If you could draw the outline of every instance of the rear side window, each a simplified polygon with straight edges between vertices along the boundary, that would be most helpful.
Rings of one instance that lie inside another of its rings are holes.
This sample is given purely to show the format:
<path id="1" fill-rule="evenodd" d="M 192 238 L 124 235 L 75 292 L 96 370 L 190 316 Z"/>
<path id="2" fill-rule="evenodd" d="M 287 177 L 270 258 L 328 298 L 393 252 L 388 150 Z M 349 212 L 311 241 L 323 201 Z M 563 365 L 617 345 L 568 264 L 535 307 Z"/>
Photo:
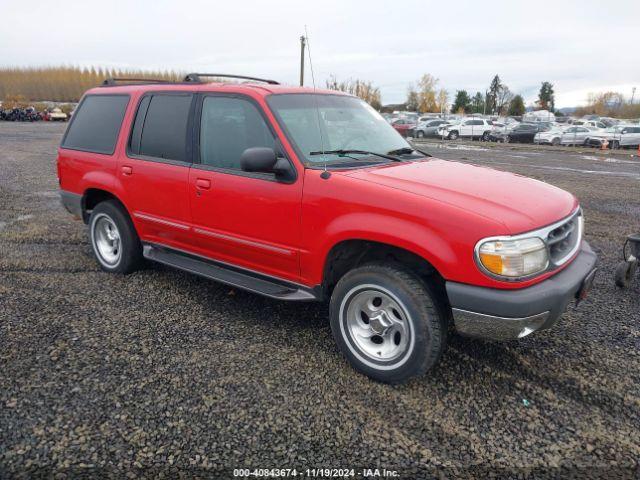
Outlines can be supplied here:
<path id="1" fill-rule="evenodd" d="M 74 115 L 61 144 L 63 148 L 110 155 L 114 153 L 118 135 L 129 99 L 129 95 L 87 95 L 83 100 Z"/>
<path id="2" fill-rule="evenodd" d="M 154 94 L 143 97 L 140 103 L 133 126 L 130 144 L 130 150 L 133 154 L 170 160 L 181 161 L 190 161 L 187 148 L 188 142 L 188 126 L 193 94 Z"/>

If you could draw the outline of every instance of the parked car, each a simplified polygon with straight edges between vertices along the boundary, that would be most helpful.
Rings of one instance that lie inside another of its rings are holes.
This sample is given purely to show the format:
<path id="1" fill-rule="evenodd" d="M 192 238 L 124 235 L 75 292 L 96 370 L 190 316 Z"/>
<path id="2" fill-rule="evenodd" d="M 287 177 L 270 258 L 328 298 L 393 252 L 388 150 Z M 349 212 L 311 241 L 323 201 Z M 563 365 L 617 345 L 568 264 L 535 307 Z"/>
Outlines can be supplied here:
<path id="1" fill-rule="evenodd" d="M 635 147 L 637 148 L 640 143 L 640 126 L 628 125 L 619 125 L 617 126 L 608 128 L 603 131 L 596 131 L 591 133 L 583 142 L 587 145 L 597 147 L 601 147 L 604 141 L 606 140 L 609 148 L 614 149 L 625 147 Z"/>
<path id="2" fill-rule="evenodd" d="M 484 119 L 472 118 L 470 119 L 464 119 L 458 123 L 452 124 L 445 124 L 438 128 L 437 134 L 451 140 L 454 140 L 460 137 L 473 139 L 480 138 L 485 141 L 489 140 L 492 125 L 490 121 Z"/>
<path id="3" fill-rule="evenodd" d="M 533 143 L 536 134 L 547 127 L 540 122 L 535 124 L 531 123 L 521 123 L 506 131 L 494 132 L 491 133 L 491 140 L 507 143 Z"/>
<path id="4" fill-rule="evenodd" d="M 575 120 L 572 124 L 572 125 L 577 126 L 581 126 L 589 128 L 598 129 L 603 129 L 607 128 L 607 125 L 599 120 L 589 120 L 581 119 L 579 120 Z"/>
<path id="5" fill-rule="evenodd" d="M 574 125 L 562 131 L 562 134 L 560 138 L 560 144 L 565 145 L 585 145 L 589 137 L 597 134 L 601 130 L 593 127 L 589 128 L 585 126 L 576 126 Z"/>
<path id="6" fill-rule="evenodd" d="M 30 106 L 24 109 L 24 121 L 28 121 L 32 122 L 41 120 L 41 118 L 35 107 Z"/>
<path id="7" fill-rule="evenodd" d="M 409 131 L 415 128 L 416 123 L 411 120 L 401 118 L 396 120 L 391 123 L 392 127 L 403 136 L 408 136 Z"/>
<path id="8" fill-rule="evenodd" d="M 86 92 L 64 135 L 57 155 L 57 173 L 64 207 L 88 225 L 89 244 L 102 271 L 123 274 L 136 270 L 146 258 L 233 286 L 281 300 L 329 302 L 329 323 L 338 347 L 356 369 L 377 380 L 398 383 L 428 370 L 439 361 L 452 328 L 465 335 L 496 340 L 515 339 L 554 325 L 572 300 L 584 298 L 592 285 L 596 256 L 583 238 L 584 222 L 579 202 L 572 194 L 540 181 L 459 162 L 441 160 L 416 150 L 363 100 L 341 92 L 278 85 L 268 80 L 234 84 L 205 83 L 201 74 L 189 74 L 184 82 L 128 85 L 112 81 Z M 98 278 L 107 293 L 111 282 Z"/>
<path id="9" fill-rule="evenodd" d="M 552 145 L 556 146 L 561 144 L 561 140 L 563 132 L 569 128 L 573 127 L 561 126 L 558 127 L 553 127 L 545 130 L 537 132 L 534 137 L 533 143 L 544 145 L 542 144 Z"/>
<path id="10" fill-rule="evenodd" d="M 46 118 L 49 121 L 66 121 L 68 118 L 67 114 L 62 111 L 61 109 L 56 107 L 50 110 Z"/>
<path id="11" fill-rule="evenodd" d="M 438 128 L 442 125 L 446 124 L 448 121 L 441 119 L 432 119 L 419 123 L 416 127 L 409 130 L 409 136 L 420 138 L 431 136 L 436 136 L 438 132 Z"/>

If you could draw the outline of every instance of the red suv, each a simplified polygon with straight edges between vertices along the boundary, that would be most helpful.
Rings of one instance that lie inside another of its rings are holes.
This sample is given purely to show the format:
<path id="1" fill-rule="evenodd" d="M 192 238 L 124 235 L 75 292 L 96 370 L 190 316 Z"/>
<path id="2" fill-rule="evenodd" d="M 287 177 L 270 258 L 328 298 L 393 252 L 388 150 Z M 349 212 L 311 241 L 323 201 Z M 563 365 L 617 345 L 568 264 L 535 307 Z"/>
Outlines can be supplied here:
<path id="1" fill-rule="evenodd" d="M 399 382 L 428 370 L 438 362 L 453 328 L 461 334 L 499 340 L 518 338 L 554 325 L 572 299 L 584 297 L 592 282 L 596 257 L 583 237 L 583 217 L 577 200 L 571 194 L 547 184 L 505 172 L 435 158 L 410 146 L 376 111 L 358 98 L 338 92 L 280 86 L 276 82 L 253 79 L 246 83 L 205 83 L 202 74 L 190 74 L 184 82 L 124 84 L 111 80 L 85 94 L 62 140 L 57 162 L 62 201 L 67 209 L 88 224 L 91 245 L 102 270 L 125 274 L 138 268 L 146 258 L 247 290 L 282 300 L 330 300 L 330 326 L 340 349 L 356 369 L 380 381 Z"/>

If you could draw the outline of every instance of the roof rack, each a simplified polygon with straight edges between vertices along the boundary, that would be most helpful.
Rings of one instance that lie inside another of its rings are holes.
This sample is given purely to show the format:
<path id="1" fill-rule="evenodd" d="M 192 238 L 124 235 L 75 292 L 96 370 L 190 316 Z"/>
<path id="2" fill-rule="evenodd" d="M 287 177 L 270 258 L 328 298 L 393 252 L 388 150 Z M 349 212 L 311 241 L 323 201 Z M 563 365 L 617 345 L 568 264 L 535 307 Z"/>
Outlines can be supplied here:
<path id="1" fill-rule="evenodd" d="M 163 83 L 172 83 L 171 81 L 158 79 L 142 78 L 107 78 L 102 82 L 102 86 L 112 86 L 117 85 L 117 82 L 121 82 L 140 83 L 144 84 Z"/>
<path id="2" fill-rule="evenodd" d="M 247 76 L 227 74 L 209 73 L 190 73 L 185 76 L 184 81 L 187 82 L 195 82 L 200 83 L 202 82 L 201 77 L 214 77 L 229 78 L 233 78 L 256 81 L 274 85 L 279 85 L 279 82 L 273 80 Z"/>

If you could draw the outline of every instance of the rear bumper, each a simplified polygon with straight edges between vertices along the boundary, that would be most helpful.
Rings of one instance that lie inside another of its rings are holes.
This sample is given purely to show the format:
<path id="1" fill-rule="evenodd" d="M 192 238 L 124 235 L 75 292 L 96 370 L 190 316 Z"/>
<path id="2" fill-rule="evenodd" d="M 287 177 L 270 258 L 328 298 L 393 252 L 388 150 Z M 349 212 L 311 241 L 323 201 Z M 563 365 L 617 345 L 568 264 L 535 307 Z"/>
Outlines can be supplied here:
<path id="1" fill-rule="evenodd" d="M 516 290 L 504 290 L 473 286 L 454 282 L 446 282 L 446 288 L 452 310 L 456 330 L 462 335 L 497 340 L 504 340 L 523 337 L 537 330 L 549 328 L 556 323 L 570 302 L 576 298 L 587 278 L 592 278 L 595 269 L 596 255 L 584 240 L 577 257 L 559 273 L 533 286 Z"/>
<path id="2" fill-rule="evenodd" d="M 82 203 L 82 195 L 62 190 L 60 192 L 61 202 L 64 207 L 68 212 L 81 219 L 83 218 Z"/>

